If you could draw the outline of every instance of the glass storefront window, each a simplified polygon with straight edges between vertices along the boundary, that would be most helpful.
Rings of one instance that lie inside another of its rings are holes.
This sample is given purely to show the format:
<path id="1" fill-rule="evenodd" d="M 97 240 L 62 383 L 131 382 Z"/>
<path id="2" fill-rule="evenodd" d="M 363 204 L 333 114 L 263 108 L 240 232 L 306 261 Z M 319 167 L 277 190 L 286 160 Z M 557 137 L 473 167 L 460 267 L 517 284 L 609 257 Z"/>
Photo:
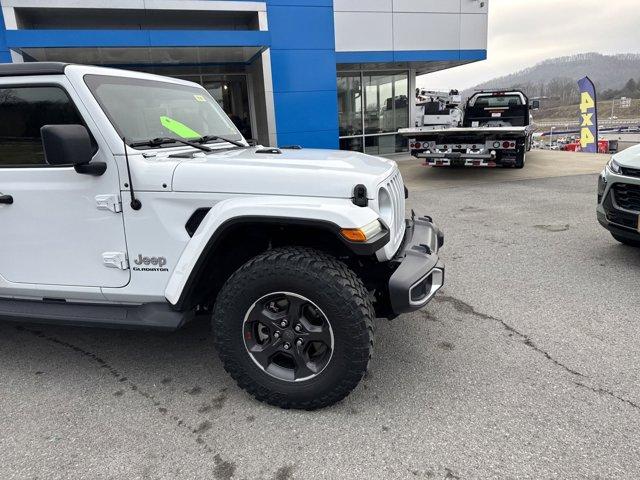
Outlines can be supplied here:
<path id="1" fill-rule="evenodd" d="M 358 72 L 353 74 L 342 74 L 338 76 L 338 96 L 339 134 L 341 137 L 345 136 L 362 135 L 362 102 L 361 77 Z"/>
<path id="2" fill-rule="evenodd" d="M 364 79 L 366 111 L 365 116 L 365 134 L 391 133 L 408 126 L 409 101 L 408 94 L 408 77 L 407 73 L 393 74 L 386 74 L 364 74 Z"/>
<path id="3" fill-rule="evenodd" d="M 243 136 L 248 139 L 252 138 L 252 134 L 246 76 L 236 76 L 220 80 L 214 77 L 206 75 L 202 77 L 202 85 L 218 103 L 224 110 Z"/>
<path id="4" fill-rule="evenodd" d="M 393 76 L 381 75 L 364 75 L 365 99 L 365 134 L 376 134 L 386 132 L 392 132 L 393 126 L 391 115 L 388 115 L 387 107 L 387 100 L 392 100 L 393 94 Z"/>
<path id="5" fill-rule="evenodd" d="M 365 148 L 364 152 L 371 155 L 385 155 L 404 152 L 408 151 L 408 141 L 403 135 L 379 135 L 375 136 L 365 136 Z"/>
<path id="6" fill-rule="evenodd" d="M 351 72 L 338 74 L 338 101 L 339 105 L 340 149 L 364 151 L 373 154 L 389 154 L 407 151 L 407 143 L 403 136 L 389 135 L 409 126 L 410 106 L 408 72 Z"/>
<path id="7" fill-rule="evenodd" d="M 340 139 L 340 150 L 347 150 L 354 151 L 363 152 L 363 137 L 359 137 L 343 138 Z"/>
<path id="8" fill-rule="evenodd" d="M 394 75 L 394 126 L 396 131 L 401 128 L 407 128 L 409 125 L 409 116 L 410 112 L 409 103 L 411 99 L 408 92 L 408 74 L 403 74 L 401 75 Z"/>

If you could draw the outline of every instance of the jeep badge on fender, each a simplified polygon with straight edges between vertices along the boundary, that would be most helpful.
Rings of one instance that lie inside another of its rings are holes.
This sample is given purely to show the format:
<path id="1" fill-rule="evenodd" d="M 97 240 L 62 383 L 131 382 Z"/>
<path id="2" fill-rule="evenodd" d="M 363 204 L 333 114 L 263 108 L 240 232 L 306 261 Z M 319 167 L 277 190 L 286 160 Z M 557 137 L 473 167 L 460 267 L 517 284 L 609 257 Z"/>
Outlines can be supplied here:
<path id="1" fill-rule="evenodd" d="M 161 267 L 165 266 L 167 262 L 165 257 L 143 257 L 140 253 L 137 259 L 133 260 L 136 265 L 152 265 Z"/>

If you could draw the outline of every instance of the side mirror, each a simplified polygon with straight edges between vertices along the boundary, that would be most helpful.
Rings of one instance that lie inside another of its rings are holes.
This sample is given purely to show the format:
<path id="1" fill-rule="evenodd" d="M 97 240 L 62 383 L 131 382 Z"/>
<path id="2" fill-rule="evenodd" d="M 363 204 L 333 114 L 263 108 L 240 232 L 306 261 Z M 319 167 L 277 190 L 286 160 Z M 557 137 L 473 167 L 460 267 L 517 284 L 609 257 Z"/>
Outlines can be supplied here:
<path id="1" fill-rule="evenodd" d="M 78 173 L 98 176 L 103 174 L 106 170 L 106 163 L 102 162 L 91 162 L 93 155 L 93 150 L 90 137 L 86 128 L 82 125 L 73 125 L 46 125 L 41 128 L 41 135 L 46 162 L 50 165 L 73 165 L 75 169 Z"/>
<path id="2" fill-rule="evenodd" d="M 538 110 L 540 107 L 540 101 L 538 100 L 533 100 L 531 104 L 531 110 Z"/>

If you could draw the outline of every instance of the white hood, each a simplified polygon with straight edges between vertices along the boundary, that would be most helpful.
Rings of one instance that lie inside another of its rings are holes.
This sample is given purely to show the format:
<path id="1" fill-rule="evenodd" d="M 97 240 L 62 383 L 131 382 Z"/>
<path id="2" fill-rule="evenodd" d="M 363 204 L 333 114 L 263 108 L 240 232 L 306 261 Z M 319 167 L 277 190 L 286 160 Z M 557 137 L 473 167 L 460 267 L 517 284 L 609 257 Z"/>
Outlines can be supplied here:
<path id="1" fill-rule="evenodd" d="M 614 160 L 623 166 L 637 169 L 640 168 L 640 145 L 636 145 L 621 151 L 623 152 L 618 153 L 613 156 Z"/>
<path id="2" fill-rule="evenodd" d="M 354 187 L 359 184 L 366 185 L 370 197 L 375 194 L 377 186 L 394 172 L 397 167 L 394 161 L 355 152 L 311 149 L 291 150 L 282 150 L 282 154 L 256 153 L 256 147 L 251 149 L 233 150 L 182 160 L 175 168 L 172 185 L 174 191 L 187 192 L 249 193 L 253 195 L 282 195 L 345 198 L 352 197 Z"/>

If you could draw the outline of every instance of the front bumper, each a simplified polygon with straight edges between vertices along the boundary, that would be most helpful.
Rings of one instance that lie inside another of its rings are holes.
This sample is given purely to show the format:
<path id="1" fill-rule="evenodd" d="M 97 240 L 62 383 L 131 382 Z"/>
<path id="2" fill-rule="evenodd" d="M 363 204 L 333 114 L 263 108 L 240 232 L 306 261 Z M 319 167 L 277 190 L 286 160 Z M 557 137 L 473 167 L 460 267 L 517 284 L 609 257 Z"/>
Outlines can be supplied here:
<path id="1" fill-rule="evenodd" d="M 626 209 L 620 206 L 616 200 L 614 193 L 614 186 L 618 183 L 636 185 L 640 186 L 640 179 L 614 174 L 607 169 L 605 169 L 598 178 L 598 195 L 597 218 L 601 226 L 618 236 L 631 240 L 636 241 L 640 240 L 640 211 Z"/>
<path id="2" fill-rule="evenodd" d="M 394 260 L 400 263 L 389 279 L 389 298 L 392 311 L 396 314 L 406 313 L 421 309 L 433 298 L 435 294 L 444 284 L 444 266 L 437 254 L 444 242 L 444 235 L 433 223 L 430 217 L 417 217 L 413 214 L 411 219 L 407 220 L 407 226 L 403 245 Z"/>

